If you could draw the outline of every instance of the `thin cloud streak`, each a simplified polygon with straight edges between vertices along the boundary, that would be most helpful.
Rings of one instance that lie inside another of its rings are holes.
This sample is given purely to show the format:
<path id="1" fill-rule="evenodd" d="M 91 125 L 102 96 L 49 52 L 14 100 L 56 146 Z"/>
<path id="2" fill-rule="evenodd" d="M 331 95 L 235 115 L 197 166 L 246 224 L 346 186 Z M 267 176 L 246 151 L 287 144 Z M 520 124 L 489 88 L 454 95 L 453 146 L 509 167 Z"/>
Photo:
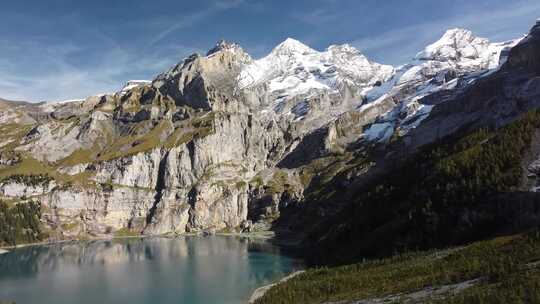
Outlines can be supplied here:
<path id="1" fill-rule="evenodd" d="M 136 76 L 145 75 L 151 77 L 173 65 L 189 54 L 198 50 L 193 48 L 180 45 L 170 46 L 166 49 L 159 52 L 146 54 L 142 56 L 136 51 L 119 47 L 112 47 L 107 49 L 97 62 L 87 67 L 80 67 L 70 63 L 69 57 L 78 52 L 69 45 L 61 46 L 54 46 L 42 45 L 32 42 L 30 46 L 24 43 L 19 44 L 11 43 L 20 49 L 36 50 L 22 56 L 39 62 L 44 69 L 40 72 L 31 74 L 21 70 L 19 66 L 10 61 L 0 59 L 0 90 L 2 98 L 32 101 L 74 99 L 82 98 L 101 93 L 109 93 L 119 90 L 125 81 L 134 78 L 145 78 Z"/>
<path id="2" fill-rule="evenodd" d="M 227 1 L 223 0 L 214 2 L 209 8 L 190 14 L 192 15 L 182 16 L 181 20 L 171 25 L 167 28 L 161 32 L 156 35 L 155 38 L 150 41 L 150 45 L 154 45 L 176 31 L 196 25 L 199 22 L 217 13 L 237 7 L 244 3 L 244 0 L 233 0 Z"/>
<path id="3" fill-rule="evenodd" d="M 319 8 L 317 9 L 306 12 L 297 13 L 293 13 L 292 16 L 300 21 L 310 25 L 316 25 L 327 24 L 335 21 L 339 19 L 342 14 L 337 12 L 332 12 L 326 9 Z"/>

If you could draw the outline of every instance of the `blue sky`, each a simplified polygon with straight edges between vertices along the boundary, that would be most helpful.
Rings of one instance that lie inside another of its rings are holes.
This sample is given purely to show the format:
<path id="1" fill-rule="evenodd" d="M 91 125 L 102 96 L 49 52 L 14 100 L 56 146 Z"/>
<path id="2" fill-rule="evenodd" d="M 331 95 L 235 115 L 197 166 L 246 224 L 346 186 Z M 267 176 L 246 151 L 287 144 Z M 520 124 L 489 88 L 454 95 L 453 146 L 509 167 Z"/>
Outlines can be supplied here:
<path id="1" fill-rule="evenodd" d="M 122 0 L 21 0 L 17 1 L 3 1 L 0 12 L 0 97 L 30 101 L 71 99 L 118 90 L 128 79 L 150 79 L 193 52 L 203 53 L 221 39 L 238 42 L 255 58 L 261 57 L 286 38 L 293 37 L 317 49 L 325 49 L 329 44 L 349 43 L 358 48 L 371 59 L 378 62 L 397 65 L 406 62 L 426 45 L 440 37 L 446 29 L 456 27 L 468 28 L 478 35 L 496 41 L 508 40 L 526 33 L 540 15 L 540 0 L 460 0 L 444 1 L 422 0 L 246 0 Z"/>

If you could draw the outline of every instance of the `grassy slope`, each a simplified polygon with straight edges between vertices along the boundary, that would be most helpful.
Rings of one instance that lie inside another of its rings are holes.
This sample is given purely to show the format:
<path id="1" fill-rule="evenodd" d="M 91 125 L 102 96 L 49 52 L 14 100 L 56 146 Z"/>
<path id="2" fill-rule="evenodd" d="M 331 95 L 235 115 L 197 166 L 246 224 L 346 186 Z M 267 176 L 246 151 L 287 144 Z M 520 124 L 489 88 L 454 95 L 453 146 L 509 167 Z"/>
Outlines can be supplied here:
<path id="1" fill-rule="evenodd" d="M 423 302 L 480 303 L 540 303 L 540 270 L 535 263 L 540 259 L 540 232 L 533 233 L 497 238 L 493 240 L 478 242 L 459 249 L 434 252 L 421 252 L 396 256 L 392 258 L 377 260 L 339 267 L 313 269 L 273 288 L 255 303 L 261 304 L 280 303 L 323 303 L 329 301 L 357 300 L 377 298 L 393 295 L 410 293 L 426 288 L 453 284 L 475 279 L 481 279 L 478 284 L 455 295 L 447 295 L 442 298 L 425 298 Z"/>
<path id="2" fill-rule="evenodd" d="M 13 166 L 0 167 L 0 182 L 3 181 L 13 179 L 14 177 L 25 176 L 29 179 L 38 178 L 41 176 L 47 176 L 63 184 L 69 183 L 87 186 L 93 185 L 93 182 L 89 178 L 92 174 L 88 172 L 79 173 L 81 174 L 71 175 L 63 174 L 58 172 L 55 167 L 36 160 L 26 155 L 22 157 L 20 162 Z"/>

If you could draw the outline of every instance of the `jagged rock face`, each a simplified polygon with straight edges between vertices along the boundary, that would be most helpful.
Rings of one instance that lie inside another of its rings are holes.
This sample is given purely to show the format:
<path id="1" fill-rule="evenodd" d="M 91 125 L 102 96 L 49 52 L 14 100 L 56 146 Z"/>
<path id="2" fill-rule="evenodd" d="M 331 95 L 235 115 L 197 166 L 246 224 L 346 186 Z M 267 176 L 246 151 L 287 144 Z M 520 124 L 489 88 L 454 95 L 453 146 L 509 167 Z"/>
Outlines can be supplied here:
<path id="1" fill-rule="evenodd" d="M 161 149 L 156 149 L 147 153 L 142 153 L 126 158 L 121 158 L 95 165 L 95 169 L 96 173 L 94 177 L 94 181 L 101 183 L 111 183 L 124 186 L 140 188 L 155 189 L 157 184 L 159 169 L 159 164 L 162 157 Z"/>
<path id="2" fill-rule="evenodd" d="M 0 126 L 5 134 L 0 140 L 0 177 L 45 173 L 55 180 L 44 186 L 0 179 L 0 194 L 11 199 L 32 199 L 41 201 L 44 207 L 44 222 L 60 236 L 107 235 L 119 231 L 150 234 L 181 233 L 208 230 L 238 230 L 244 227 L 268 227 L 268 222 L 276 218 L 283 207 L 302 200 L 304 189 L 309 186 L 304 173 L 327 156 L 346 155 L 365 150 L 373 145 L 385 147 L 390 141 L 413 147 L 453 131 L 476 117 L 474 111 L 460 118 L 451 110 L 468 88 L 491 78 L 504 51 L 515 43 L 493 44 L 466 31 L 454 30 L 420 54 L 411 64 L 397 68 L 371 62 L 350 45 L 332 46 L 321 53 L 289 38 L 261 60 L 254 60 L 236 44 L 220 42 L 204 56 L 193 55 L 151 81 L 131 81 L 117 93 L 90 97 L 85 100 L 32 105 L 1 102 Z M 536 65 L 527 38 L 518 45 L 502 70 L 527 62 L 534 69 Z M 537 96 L 538 79 L 530 78 L 512 96 Z M 17 128 L 8 128 L 7 123 L 16 123 Z M 489 90 L 478 84 L 476 90 Z"/>
<path id="3" fill-rule="evenodd" d="M 82 146 L 81 142 L 77 140 L 80 130 L 79 126 L 74 126 L 70 124 L 56 124 L 54 121 L 47 124 L 40 125 L 31 130 L 24 139 L 23 144 L 18 150 L 29 151 L 37 160 L 44 161 L 54 162 L 70 155 L 76 150 L 81 148 Z"/>
<path id="4" fill-rule="evenodd" d="M 50 192 L 56 187 L 55 183 L 39 184 L 33 185 L 29 185 L 13 181 L 8 181 L 3 183 L 0 187 L 0 193 L 5 197 L 32 197 L 42 195 Z"/>
<path id="5" fill-rule="evenodd" d="M 510 57 L 507 65 L 509 68 L 520 69 L 526 69 L 532 71 L 538 72 L 540 68 L 540 61 L 537 55 L 538 53 L 540 41 L 540 20 L 537 20 L 536 24 L 535 24 L 528 35 L 514 48 L 510 52 Z"/>
<path id="6" fill-rule="evenodd" d="M 121 91 L 123 92 L 127 92 L 134 88 L 139 87 L 147 86 L 151 84 L 151 81 L 143 80 L 131 80 L 126 83 L 126 84 L 122 89 Z"/>
<path id="7" fill-rule="evenodd" d="M 44 217 L 49 224 L 53 227 L 59 224 L 74 223 L 80 227 L 77 233 L 97 236 L 110 234 L 115 231 L 125 228 L 129 228 L 135 231 L 143 229 L 146 223 L 146 218 L 148 211 L 152 206 L 154 191 L 141 189 L 120 188 L 110 189 L 82 189 L 72 188 L 53 191 L 39 198 L 45 207 Z M 62 233 L 69 235 L 72 229 L 63 229 Z"/>
<path id="8" fill-rule="evenodd" d="M 219 45 L 205 57 L 197 55 L 193 55 L 180 64 L 174 67 L 166 73 L 159 75 L 152 85 L 165 96 L 169 96 L 175 101 L 177 105 L 186 105 L 198 109 L 220 111 L 236 111 L 241 110 L 240 106 L 237 102 L 233 102 L 233 92 L 236 85 L 235 76 L 239 74 L 243 65 L 251 62 L 251 58 L 237 45 Z"/>
<path id="9" fill-rule="evenodd" d="M 28 114 L 29 108 L 31 108 L 30 104 L 23 102 L 16 102 L 5 100 L 0 98 L 0 124 L 31 124 L 35 123 L 35 119 L 34 119 Z"/>

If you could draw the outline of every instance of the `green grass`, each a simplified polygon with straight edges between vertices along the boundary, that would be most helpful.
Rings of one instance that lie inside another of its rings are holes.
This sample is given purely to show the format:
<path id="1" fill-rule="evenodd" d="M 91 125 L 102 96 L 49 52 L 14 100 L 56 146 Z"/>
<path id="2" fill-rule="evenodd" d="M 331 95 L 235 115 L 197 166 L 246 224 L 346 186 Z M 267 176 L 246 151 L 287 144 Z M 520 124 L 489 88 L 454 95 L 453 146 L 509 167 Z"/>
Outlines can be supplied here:
<path id="1" fill-rule="evenodd" d="M 61 226 L 62 230 L 67 231 L 72 231 L 78 227 L 79 225 L 80 224 L 76 222 L 73 222 L 69 223 L 62 223 Z"/>
<path id="2" fill-rule="evenodd" d="M 258 188 L 264 185 L 264 182 L 261 176 L 257 175 L 250 180 L 249 184 L 255 186 L 253 187 Z"/>
<path id="3" fill-rule="evenodd" d="M 431 286 L 439 286 L 458 283 L 474 279 L 481 279 L 480 283 L 462 294 L 445 299 L 444 304 L 450 299 L 455 303 L 539 303 L 529 299 L 539 299 L 540 288 L 536 288 L 540 283 L 540 270 L 533 266 L 540 258 L 540 240 L 538 231 L 530 234 L 498 238 L 493 240 L 480 242 L 455 250 L 420 252 L 400 255 L 390 258 L 331 268 L 310 269 L 298 276 L 269 290 L 264 297 L 258 300 L 257 304 L 284 303 L 320 303 L 332 301 L 362 300 L 418 291 Z M 497 296 L 510 301 L 486 301 L 497 299 Z M 441 299 L 429 299 L 436 302 Z"/>
<path id="4" fill-rule="evenodd" d="M 74 166 L 80 164 L 88 163 L 93 161 L 95 159 L 96 155 L 97 154 L 96 149 L 77 149 L 70 155 L 59 162 L 59 165 L 68 167 L 69 166 Z"/>
<path id="5" fill-rule="evenodd" d="M 236 189 L 240 190 L 241 189 L 245 189 L 243 188 L 247 187 L 247 183 L 244 181 L 237 181 L 235 184 Z"/>
<path id="6" fill-rule="evenodd" d="M 28 156 L 22 156 L 21 161 L 13 166 L 5 167 L 0 169 L 0 178 L 7 178 L 11 176 L 20 175 L 40 175 L 38 174 L 49 175 L 56 170 L 53 168 L 35 159 Z"/>
<path id="7" fill-rule="evenodd" d="M 140 233 L 138 233 L 129 229 L 130 228 L 122 228 L 114 232 L 114 236 L 117 237 L 131 237 L 140 236 Z"/>
<path id="8" fill-rule="evenodd" d="M 62 185 L 76 185 L 91 186 L 95 184 L 91 179 L 93 172 L 85 172 L 74 175 L 70 175 L 59 173 L 54 166 L 41 162 L 27 155 L 23 155 L 20 162 L 12 166 L 5 167 L 0 169 L 0 181 L 9 181 L 11 180 L 21 182 L 28 184 L 34 184 L 45 179 L 49 182 L 53 180 Z"/>
<path id="9" fill-rule="evenodd" d="M 211 134 L 213 129 L 209 127 L 203 127 L 205 128 L 189 129 L 177 128 L 167 139 L 165 143 L 164 142 L 164 147 L 170 149 L 185 143 L 187 143 L 196 138 L 201 138 Z"/>
<path id="10" fill-rule="evenodd" d="M 192 119 L 175 128 L 170 121 L 164 120 L 160 122 L 155 126 L 151 127 L 150 131 L 144 131 L 152 121 L 144 121 L 133 125 L 127 134 L 116 137 L 110 134 L 107 136 L 105 148 L 101 149 L 97 146 L 87 149 L 82 149 L 76 151 L 58 163 L 64 166 L 71 166 L 82 163 L 87 163 L 95 161 L 109 161 L 117 158 L 130 156 L 157 148 L 162 147 L 169 149 L 188 142 L 196 138 L 201 138 L 213 133 L 214 128 L 213 125 L 214 113 L 209 113 Z"/>
<path id="11" fill-rule="evenodd" d="M 14 148 L 18 146 L 22 138 L 32 129 L 33 125 L 9 124 L 2 124 L 0 127 L 0 142 L 11 141 L 11 142 L 0 148 L 0 151 L 13 151 Z"/>
<path id="12" fill-rule="evenodd" d="M 11 175 L 0 179 L 0 183 L 7 183 L 11 182 L 18 183 L 22 183 L 28 185 L 42 185 L 49 184 L 53 179 L 49 176 L 45 174 L 34 174 L 30 175 Z"/>
<path id="13" fill-rule="evenodd" d="M 300 180 L 303 186 L 310 189 L 307 194 L 317 198 L 323 198 L 328 197 L 329 193 L 325 187 L 332 182 L 333 179 L 342 172 L 346 172 L 352 170 L 361 170 L 374 165 L 367 155 L 363 154 L 359 155 L 349 152 L 343 152 L 345 153 L 325 156 L 314 160 L 309 164 L 301 168 L 300 173 Z"/>
<path id="14" fill-rule="evenodd" d="M 540 303 L 540 272 L 536 269 L 519 273 L 510 274 L 505 278 L 499 281 L 488 284 L 482 284 L 471 288 L 457 295 L 451 295 L 442 299 L 437 299 L 429 302 L 434 303 L 459 304 L 471 303 L 480 304 L 496 304 L 519 303 Z"/>
<path id="15" fill-rule="evenodd" d="M 100 161 L 108 161 L 116 158 L 130 156 L 142 152 L 148 151 L 160 146 L 162 137 L 167 130 L 171 128 L 170 122 L 166 121 L 162 121 L 148 132 L 142 135 L 129 135 L 114 139 L 110 139 L 111 143 L 101 154 L 98 159 Z"/>
<path id="16" fill-rule="evenodd" d="M 278 170 L 274 174 L 265 187 L 268 193 L 273 194 L 277 193 L 281 193 L 289 189 L 291 186 L 289 182 L 289 178 L 286 172 Z"/>

